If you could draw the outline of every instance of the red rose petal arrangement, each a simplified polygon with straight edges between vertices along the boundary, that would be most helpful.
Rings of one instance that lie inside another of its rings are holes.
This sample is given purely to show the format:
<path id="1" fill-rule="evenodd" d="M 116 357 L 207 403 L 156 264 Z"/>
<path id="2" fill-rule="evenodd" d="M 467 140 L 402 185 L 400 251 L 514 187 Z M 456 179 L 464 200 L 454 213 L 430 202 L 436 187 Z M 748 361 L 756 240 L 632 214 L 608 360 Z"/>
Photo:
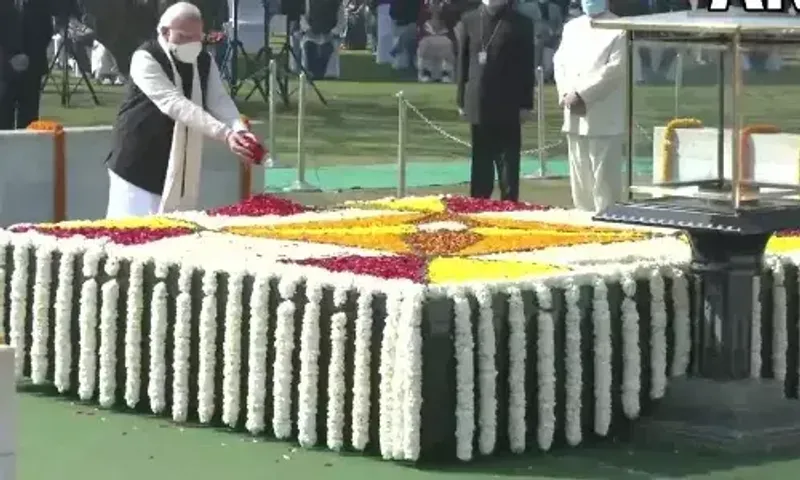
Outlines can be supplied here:
<path id="1" fill-rule="evenodd" d="M 413 255 L 383 256 L 369 256 L 349 255 L 324 258 L 314 258 L 296 261 L 285 261 L 289 263 L 318 267 L 334 272 L 343 272 L 371 276 L 384 279 L 403 279 L 421 283 L 426 280 L 427 259 Z"/>
<path id="2" fill-rule="evenodd" d="M 523 211 L 542 211 L 551 209 L 552 207 L 544 205 L 535 204 L 524 202 L 516 202 L 501 200 L 484 199 L 461 196 L 447 196 L 444 200 L 448 212 L 459 214 L 469 214 L 486 212 Z"/>
<path id="3" fill-rule="evenodd" d="M 120 245 L 138 245 L 168 238 L 190 235 L 197 231 L 189 227 L 139 228 L 87 227 L 38 227 L 34 225 L 14 226 L 10 230 L 17 233 L 32 231 L 58 238 L 82 237 L 90 239 L 96 239 L 107 238 L 110 242 Z"/>
<path id="4" fill-rule="evenodd" d="M 257 194 L 237 204 L 211 209 L 206 212 L 213 216 L 247 216 L 252 217 L 272 215 L 279 216 L 287 216 L 310 211 L 311 209 L 293 201 L 275 196 L 266 194 Z"/>

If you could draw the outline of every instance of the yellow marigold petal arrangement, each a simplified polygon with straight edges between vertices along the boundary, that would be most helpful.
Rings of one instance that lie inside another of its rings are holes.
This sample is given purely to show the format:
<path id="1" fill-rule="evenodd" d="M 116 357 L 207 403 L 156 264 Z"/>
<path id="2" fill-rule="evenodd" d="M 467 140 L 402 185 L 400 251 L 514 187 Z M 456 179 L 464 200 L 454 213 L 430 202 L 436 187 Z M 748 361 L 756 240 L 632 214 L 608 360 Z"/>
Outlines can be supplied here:
<path id="1" fill-rule="evenodd" d="M 351 207 L 381 209 L 397 211 L 430 212 L 444 212 L 446 209 L 446 205 L 441 196 L 425 196 L 423 197 L 391 198 L 360 202 L 349 202 L 344 205 Z"/>
<path id="2" fill-rule="evenodd" d="M 670 121 L 664 129 L 662 141 L 662 153 L 660 176 L 656 181 L 663 182 L 672 180 L 672 175 L 677 144 L 677 129 L 689 129 L 702 128 L 703 124 L 700 120 L 693 118 L 677 118 Z"/>
<path id="3" fill-rule="evenodd" d="M 570 271 L 566 268 L 545 264 L 509 261 L 486 260 L 470 258 L 457 257 L 455 258 L 435 258 L 429 262 L 427 273 L 428 281 L 434 284 L 453 283 L 486 280 L 512 280 L 527 277 L 564 273 Z"/>

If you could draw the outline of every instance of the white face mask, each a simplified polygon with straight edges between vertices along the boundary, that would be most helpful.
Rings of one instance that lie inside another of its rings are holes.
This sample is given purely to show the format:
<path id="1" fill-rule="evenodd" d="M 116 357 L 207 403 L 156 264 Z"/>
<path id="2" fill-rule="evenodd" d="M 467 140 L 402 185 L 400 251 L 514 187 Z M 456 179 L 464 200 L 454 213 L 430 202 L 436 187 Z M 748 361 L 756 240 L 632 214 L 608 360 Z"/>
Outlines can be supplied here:
<path id="1" fill-rule="evenodd" d="M 193 42 L 177 45 L 171 45 L 170 47 L 175 56 L 179 61 L 192 64 L 196 62 L 199 55 L 202 51 L 202 42 Z"/>

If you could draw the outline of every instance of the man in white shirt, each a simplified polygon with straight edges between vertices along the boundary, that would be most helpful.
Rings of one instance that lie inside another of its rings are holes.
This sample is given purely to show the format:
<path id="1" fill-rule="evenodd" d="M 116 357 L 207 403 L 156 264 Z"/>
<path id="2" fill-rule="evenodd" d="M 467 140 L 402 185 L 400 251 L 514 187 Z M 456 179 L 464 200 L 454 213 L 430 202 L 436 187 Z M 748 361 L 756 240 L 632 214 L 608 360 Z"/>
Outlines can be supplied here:
<path id="1" fill-rule="evenodd" d="M 626 58 L 624 54 L 625 38 L 622 30 L 595 29 L 591 24 L 592 19 L 614 15 L 608 11 L 606 0 L 582 0 L 583 15 L 569 21 L 564 27 L 560 46 L 554 57 L 554 73 L 560 104 L 564 110 L 564 121 L 562 130 L 566 135 L 568 145 L 572 196 L 575 208 L 588 211 L 599 211 L 624 198 L 622 148 L 625 129 L 625 86 Z"/>
<path id="2" fill-rule="evenodd" d="M 257 141 L 240 119 L 240 113 L 225 89 L 217 66 L 209 54 L 203 51 L 203 22 L 200 10 L 190 3 L 180 2 L 168 7 L 159 21 L 157 39 L 145 43 L 132 55 L 128 91 L 119 111 L 113 130 L 113 146 L 106 163 L 109 169 L 110 183 L 107 217 L 141 216 L 196 208 L 199 192 L 203 135 L 226 143 L 231 151 L 244 160 L 250 159 L 252 145 Z"/>

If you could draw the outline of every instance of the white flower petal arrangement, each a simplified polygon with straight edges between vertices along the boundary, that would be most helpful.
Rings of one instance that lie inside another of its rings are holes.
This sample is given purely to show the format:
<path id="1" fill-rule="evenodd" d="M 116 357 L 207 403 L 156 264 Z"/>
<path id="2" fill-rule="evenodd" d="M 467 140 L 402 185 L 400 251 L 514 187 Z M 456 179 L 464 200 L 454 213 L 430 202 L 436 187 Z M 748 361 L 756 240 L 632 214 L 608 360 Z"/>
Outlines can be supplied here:
<path id="1" fill-rule="evenodd" d="M 0 231 L 0 325 L 16 351 L 16 375 L 106 407 L 122 405 L 171 417 L 176 422 L 215 423 L 334 450 L 377 451 L 386 459 L 412 461 L 445 451 L 464 461 L 496 453 L 502 444 L 515 454 L 533 449 L 548 450 L 557 444 L 578 445 L 588 437 L 609 435 L 621 418 L 635 419 L 649 402 L 663 397 L 670 377 L 685 375 L 690 366 L 693 283 L 683 242 L 673 238 L 628 242 L 624 252 L 609 245 L 584 245 L 538 250 L 537 256 L 557 262 L 562 251 L 564 272 L 439 284 L 374 276 L 296 263 L 304 244 L 270 240 L 275 247 L 254 260 L 264 240 L 205 231 L 203 238 L 218 235 L 207 256 L 226 240 L 230 249 L 224 262 L 186 253 L 200 251 L 201 236 L 165 239 L 142 245 L 120 246 L 106 240 L 82 238 L 57 239 L 42 233 Z M 761 300 L 754 306 L 752 371 L 795 382 L 799 372 L 790 370 L 798 314 L 797 257 L 769 256 L 763 277 L 752 286 Z M 289 224 L 292 217 L 214 218 L 195 213 L 182 215 L 213 226 Z M 375 209 L 296 214 L 301 222 L 381 216 Z M 586 216 L 551 211 L 497 216 L 586 225 Z M 316 243 L 312 254 L 329 257 L 354 251 L 350 247 Z M 662 250 L 653 258 L 653 243 Z"/>

